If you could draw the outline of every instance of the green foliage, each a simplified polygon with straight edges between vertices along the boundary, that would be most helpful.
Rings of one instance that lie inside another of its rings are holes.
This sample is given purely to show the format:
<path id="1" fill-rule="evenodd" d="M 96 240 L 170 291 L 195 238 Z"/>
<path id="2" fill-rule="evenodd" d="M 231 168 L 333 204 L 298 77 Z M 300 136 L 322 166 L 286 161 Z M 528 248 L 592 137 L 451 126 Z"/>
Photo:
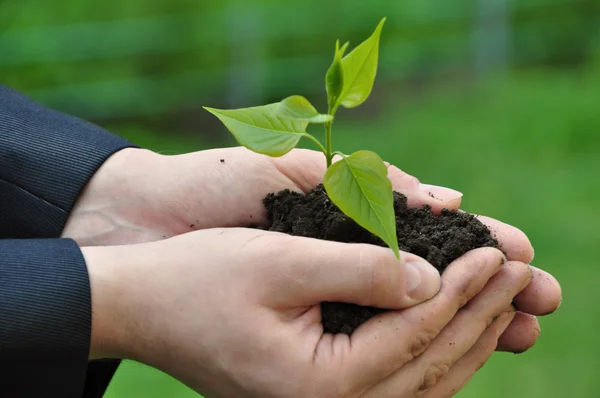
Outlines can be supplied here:
<path id="1" fill-rule="evenodd" d="M 340 48 L 338 39 L 336 44 L 333 62 L 326 74 L 326 88 L 329 105 L 328 114 L 320 114 L 306 98 L 297 95 L 286 98 L 278 103 L 255 107 L 232 110 L 221 110 L 210 108 L 204 108 L 220 119 L 240 144 L 253 151 L 271 156 L 282 156 L 294 148 L 303 136 L 313 141 L 324 153 L 328 169 L 324 178 L 324 186 L 333 203 L 343 212 L 364 228 L 382 239 L 393 251 L 397 258 L 400 257 L 396 233 L 392 186 L 387 176 L 387 169 L 382 159 L 373 152 L 359 151 L 349 156 L 342 155 L 342 161 L 332 165 L 333 151 L 331 143 L 331 128 L 336 110 L 341 105 L 347 108 L 357 107 L 367 99 L 372 91 L 377 69 L 380 37 L 385 18 L 383 18 L 375 29 L 374 33 L 346 56 L 347 42 Z M 325 148 L 316 138 L 304 131 L 309 123 L 325 123 L 326 145 Z"/>
<path id="2" fill-rule="evenodd" d="M 294 95 L 286 98 L 279 103 L 276 111 L 276 115 L 282 118 L 301 122 L 318 123 L 323 123 L 333 121 L 333 116 L 326 114 L 319 114 L 312 104 L 303 96 Z"/>
<path id="3" fill-rule="evenodd" d="M 305 133 L 308 122 L 280 117 L 277 113 L 281 103 L 275 103 L 262 106 L 232 110 L 222 110 L 205 107 L 205 109 L 220 119 L 240 144 L 255 152 L 276 157 L 284 155 L 296 146 L 298 142 Z"/>
<path id="4" fill-rule="evenodd" d="M 371 93 L 376 75 L 378 62 L 379 44 L 382 27 L 385 22 L 385 18 L 383 18 L 372 35 L 341 60 L 344 77 L 344 88 L 340 98 L 340 104 L 347 108 L 354 108 L 364 103 Z"/>
<path id="5" fill-rule="evenodd" d="M 396 233 L 396 225 L 393 204 L 393 196 L 392 185 L 387 176 L 387 168 L 380 157 L 372 151 L 361 150 L 343 158 L 328 168 L 324 180 L 324 186 L 331 200 L 347 215 L 356 221 L 361 226 L 382 239 L 394 252 L 399 258 L 399 251 Z"/>
<path id="6" fill-rule="evenodd" d="M 332 63 L 326 74 L 326 88 L 328 99 L 329 108 L 331 111 L 338 102 L 344 88 L 344 74 L 341 60 L 349 44 L 347 41 L 340 49 L 339 44 L 339 40 L 337 40 L 334 54 L 334 58 Z"/>

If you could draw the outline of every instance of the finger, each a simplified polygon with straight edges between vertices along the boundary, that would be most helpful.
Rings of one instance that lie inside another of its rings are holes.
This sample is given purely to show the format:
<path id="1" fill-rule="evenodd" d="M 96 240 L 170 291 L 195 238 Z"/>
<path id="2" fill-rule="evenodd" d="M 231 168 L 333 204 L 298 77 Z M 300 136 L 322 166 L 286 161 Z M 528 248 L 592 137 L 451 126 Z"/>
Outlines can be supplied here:
<path id="1" fill-rule="evenodd" d="M 392 183 L 394 190 L 404 194 L 407 198 L 407 203 L 409 207 L 419 208 L 425 205 L 429 205 L 434 213 L 439 214 L 442 209 L 459 209 L 462 199 L 462 193 L 449 188 L 425 184 L 421 184 L 417 178 L 406 173 L 391 164 L 388 168 L 388 177 Z"/>
<path id="2" fill-rule="evenodd" d="M 267 299 L 284 299 L 278 303 L 296 306 L 313 305 L 323 302 L 342 302 L 388 309 L 402 309 L 418 304 L 434 296 L 440 290 L 440 274 L 430 263 L 411 253 L 402 252 L 398 261 L 392 251 L 386 248 L 373 245 L 341 243 L 301 237 L 292 237 L 283 245 L 285 249 L 280 259 L 280 267 L 274 271 L 283 282 L 270 284 L 279 290 L 281 286 L 286 286 L 285 296 L 273 291 L 267 295 Z"/>
<path id="3" fill-rule="evenodd" d="M 515 298 L 514 305 L 520 311 L 534 315 L 547 315 L 557 310 L 561 304 L 562 298 L 562 294 L 560 285 L 556 279 L 550 274 L 538 268 L 532 267 L 533 277 L 532 282 Z"/>
<path id="4" fill-rule="evenodd" d="M 559 307 L 562 300 L 562 294 L 560 285 L 556 279 L 550 274 L 533 266 L 533 276 L 532 283 L 522 292 L 515 299 L 515 305 L 520 311 L 536 315 L 544 315 L 552 313 Z M 476 217 L 489 228 L 493 236 L 498 240 L 500 249 L 504 252 L 509 260 L 514 260 L 529 263 L 533 260 L 534 255 L 534 251 L 529 240 L 525 234 L 517 228 L 485 216 Z"/>
<path id="5" fill-rule="evenodd" d="M 493 320 L 509 307 L 515 295 L 529 283 L 531 276 L 529 268 L 526 264 L 518 262 L 508 262 L 501 269 L 486 285 L 478 295 L 456 314 L 452 320 L 432 342 L 430 346 L 423 354 L 406 365 L 381 383 L 380 388 L 382 393 L 399 390 L 401 386 L 412 386 L 412 390 L 421 393 L 434 387 L 447 373 L 456 362 L 471 349 L 484 331 L 492 324 Z"/>
<path id="6" fill-rule="evenodd" d="M 522 353 L 526 351 L 534 345 L 539 337 L 541 332 L 539 321 L 535 316 L 521 312 L 517 312 L 513 321 L 499 339 L 497 350 L 500 351 L 516 353 Z"/>
<path id="7" fill-rule="evenodd" d="M 392 183 L 395 190 L 407 196 L 409 207 L 421 207 L 428 204 L 437 215 L 443 208 L 451 209 L 459 209 L 463 194 L 448 188 L 424 184 L 420 184 L 418 179 L 387 163 L 388 167 L 388 177 Z M 326 164 L 322 153 L 316 151 L 295 149 L 283 156 L 272 160 L 278 170 L 288 177 L 300 190 L 307 192 L 321 182 L 326 169 Z M 333 161 L 340 160 L 339 155 Z"/>
<path id="8" fill-rule="evenodd" d="M 452 397 L 465 387 L 474 374 L 485 365 L 492 355 L 498 343 L 498 338 L 509 325 L 515 316 L 515 311 L 511 308 L 509 311 L 502 314 L 485 331 L 470 350 L 454 364 L 446 376 L 440 380 L 438 384 L 419 397 L 422 398 L 439 398 Z"/>
<path id="9" fill-rule="evenodd" d="M 522 231 L 515 227 L 485 216 L 479 216 L 478 214 L 477 219 L 487 226 L 493 237 L 498 240 L 500 250 L 504 252 L 506 256 L 509 260 L 519 261 L 528 264 L 534 259 L 534 250 L 527 236 Z"/>
<path id="10" fill-rule="evenodd" d="M 349 370 L 352 378 L 361 378 L 365 384 L 376 383 L 388 376 L 414 358 L 422 354 L 437 335 L 452 319 L 459 309 L 482 290 L 490 278 L 501 268 L 504 258 L 500 251 L 490 248 L 483 248 L 471 251 L 453 262 L 443 274 L 441 291 L 433 298 L 422 304 L 400 312 L 392 312 L 381 314 L 362 325 L 350 336 L 352 349 Z"/>

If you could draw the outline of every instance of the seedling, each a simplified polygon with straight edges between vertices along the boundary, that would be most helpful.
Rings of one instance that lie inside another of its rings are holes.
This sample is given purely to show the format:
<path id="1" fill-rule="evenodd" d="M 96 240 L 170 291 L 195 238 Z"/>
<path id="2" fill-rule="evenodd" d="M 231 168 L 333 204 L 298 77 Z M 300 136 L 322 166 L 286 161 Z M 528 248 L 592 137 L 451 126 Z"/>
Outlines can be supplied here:
<path id="1" fill-rule="evenodd" d="M 294 148 L 302 137 L 312 140 L 324 154 L 327 167 L 323 183 L 328 196 L 340 210 L 362 227 L 381 238 L 399 258 L 399 252 L 396 230 L 392 185 L 387 176 L 387 168 L 382 159 L 374 152 L 363 150 L 347 155 L 332 149 L 332 127 L 335 115 L 339 107 L 354 108 L 365 102 L 372 90 L 377 71 L 380 35 L 385 21 L 384 17 L 371 36 L 345 56 L 349 42 L 341 46 L 336 42 L 333 61 L 326 74 L 325 80 L 328 99 L 328 113 L 320 114 L 305 97 L 297 95 L 288 97 L 280 102 L 256 107 L 228 110 L 204 108 L 220 119 L 239 143 L 252 151 L 274 157 L 283 156 Z M 306 131 L 309 124 L 323 124 L 325 132 L 325 145 Z M 338 155 L 342 158 L 333 164 L 334 155 Z"/>

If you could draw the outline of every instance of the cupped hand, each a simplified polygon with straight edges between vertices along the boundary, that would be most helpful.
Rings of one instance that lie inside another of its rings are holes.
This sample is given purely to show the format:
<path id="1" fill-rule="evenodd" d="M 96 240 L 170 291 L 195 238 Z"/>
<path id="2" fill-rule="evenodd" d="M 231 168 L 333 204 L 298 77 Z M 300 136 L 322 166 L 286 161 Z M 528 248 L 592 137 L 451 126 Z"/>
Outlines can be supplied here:
<path id="1" fill-rule="evenodd" d="M 531 273 L 528 265 L 518 262 L 507 262 L 500 251 L 490 248 L 476 249 L 453 262 L 441 278 L 432 265 L 409 253 L 402 253 L 402 261 L 397 261 L 389 249 L 371 245 L 338 243 L 244 228 L 202 230 L 162 241 L 135 245 L 82 248 L 90 274 L 93 309 L 91 358 L 113 357 L 134 359 L 165 371 L 208 397 L 414 397 L 418 396 L 447 397 L 454 395 L 489 357 L 496 346 L 498 337 L 514 317 L 513 299 L 530 281 Z M 392 310 L 365 322 L 351 336 L 323 334 L 319 304 L 324 301 L 339 301 L 387 308 Z"/>
<path id="2" fill-rule="evenodd" d="M 242 147 L 209 150 L 174 156 L 164 156 L 140 149 L 125 149 L 112 156 L 96 174 L 79 199 L 62 235 L 73 238 L 83 245 L 123 244 L 155 241 L 195 230 L 219 227 L 239 227 L 266 224 L 266 216 L 262 201 L 266 193 L 289 189 L 305 193 L 321 182 L 326 168 L 323 153 L 307 150 L 294 150 L 281 158 L 272 158 L 254 153 Z M 536 316 L 551 313 L 559 306 L 561 299 L 561 288 L 553 276 L 533 266 L 533 282 L 514 300 L 518 311 L 513 322 L 500 339 L 498 349 L 515 352 L 523 352 L 533 345 L 539 336 L 540 328 Z M 388 175 L 395 189 L 408 197 L 409 206 L 417 207 L 428 203 L 436 213 L 444 208 L 458 209 L 463 195 L 451 189 L 423 184 L 394 166 L 388 166 Z M 508 259 L 528 264 L 533 260 L 534 251 L 526 235 L 516 228 L 484 216 L 480 220 L 490 228 Z"/>

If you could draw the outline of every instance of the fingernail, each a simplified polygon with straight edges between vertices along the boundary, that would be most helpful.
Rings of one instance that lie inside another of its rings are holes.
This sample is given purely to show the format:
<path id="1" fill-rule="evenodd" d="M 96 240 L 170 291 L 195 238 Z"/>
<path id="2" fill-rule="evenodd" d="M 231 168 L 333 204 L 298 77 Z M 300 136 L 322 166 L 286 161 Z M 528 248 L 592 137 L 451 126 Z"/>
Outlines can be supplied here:
<path id="1" fill-rule="evenodd" d="M 439 273 L 431 264 L 424 260 L 420 259 L 416 259 L 406 263 L 406 291 L 408 296 L 413 299 L 419 301 L 424 301 L 434 296 L 439 291 L 441 283 Z"/>
<path id="2" fill-rule="evenodd" d="M 498 317 L 495 322 L 498 326 L 497 331 L 497 338 L 501 338 L 500 337 L 508 327 L 514 318 L 515 314 L 514 310 L 509 312 L 505 312 L 499 316 Z"/>
<path id="3" fill-rule="evenodd" d="M 429 196 L 442 202 L 454 202 L 460 200 L 464 195 L 460 192 L 449 188 L 427 184 L 420 184 L 419 186 L 420 190 L 428 194 Z"/>

